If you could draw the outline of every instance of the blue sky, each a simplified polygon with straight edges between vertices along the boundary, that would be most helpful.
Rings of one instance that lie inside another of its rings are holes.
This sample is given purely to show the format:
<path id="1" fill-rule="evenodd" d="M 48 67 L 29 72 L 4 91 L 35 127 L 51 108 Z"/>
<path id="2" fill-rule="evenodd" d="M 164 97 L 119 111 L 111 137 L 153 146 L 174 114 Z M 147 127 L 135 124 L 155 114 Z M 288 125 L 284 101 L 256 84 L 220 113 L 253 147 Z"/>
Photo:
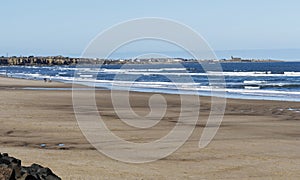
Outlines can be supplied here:
<path id="1" fill-rule="evenodd" d="M 269 0 L 251 0 L 246 1 L 232 0 L 211 0 L 207 1 L 195 0 L 184 1 L 174 0 L 108 0 L 110 1 L 98 0 L 75 1 L 67 0 L 62 1 L 56 0 L 47 1 L 29 0 L 23 1 L 22 0 L 1 1 L 0 55 L 6 55 L 7 52 L 11 55 L 54 55 L 58 54 L 67 55 L 80 55 L 89 42 L 98 34 L 104 30 L 117 23 L 135 18 L 148 17 L 159 17 L 173 19 L 189 26 L 195 30 L 205 38 L 214 50 L 292 49 L 300 49 L 300 1 L 296 0 L 287 0 L 283 1 Z"/>

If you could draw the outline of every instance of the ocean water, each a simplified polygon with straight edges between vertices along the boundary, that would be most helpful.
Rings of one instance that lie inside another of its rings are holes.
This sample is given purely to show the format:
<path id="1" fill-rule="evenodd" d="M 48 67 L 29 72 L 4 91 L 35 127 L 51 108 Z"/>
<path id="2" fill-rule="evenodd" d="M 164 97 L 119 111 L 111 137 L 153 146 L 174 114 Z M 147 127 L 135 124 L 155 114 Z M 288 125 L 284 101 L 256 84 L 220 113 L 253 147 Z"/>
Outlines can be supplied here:
<path id="1" fill-rule="evenodd" d="M 222 71 L 212 72 L 206 71 L 202 68 L 201 64 L 188 62 L 180 64 L 138 64 L 115 65 L 91 66 L 0 66 L 0 75 L 18 78 L 31 79 L 42 79 L 46 78 L 55 81 L 70 83 L 75 83 L 104 88 L 145 92 L 169 93 L 176 94 L 195 94 L 210 96 L 215 91 L 227 92 L 220 95 L 231 98 L 250 99 L 283 100 L 281 101 L 296 101 L 300 102 L 300 62 L 276 62 L 254 63 L 221 63 Z M 224 79 L 224 81 L 214 81 L 217 78 Z M 211 78 L 214 82 L 212 84 Z"/>

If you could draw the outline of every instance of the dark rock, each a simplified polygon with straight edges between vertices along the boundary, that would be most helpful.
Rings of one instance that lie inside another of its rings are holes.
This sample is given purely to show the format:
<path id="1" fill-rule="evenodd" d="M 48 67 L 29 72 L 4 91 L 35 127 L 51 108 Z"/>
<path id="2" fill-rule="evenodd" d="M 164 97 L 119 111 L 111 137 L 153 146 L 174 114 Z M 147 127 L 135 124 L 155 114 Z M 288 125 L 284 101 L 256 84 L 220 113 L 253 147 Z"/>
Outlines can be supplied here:
<path id="1" fill-rule="evenodd" d="M 7 167 L 10 165 L 10 161 L 6 159 L 2 158 L 0 160 L 0 166 Z"/>
<path id="2" fill-rule="evenodd" d="M 29 175 L 28 175 L 23 179 L 26 180 L 39 180 L 34 177 L 35 176 Z"/>
<path id="3" fill-rule="evenodd" d="M 53 173 L 50 169 L 37 164 L 33 164 L 29 167 L 27 167 L 21 166 L 21 160 L 11 157 L 6 153 L 2 154 L 0 152 L 0 180 L 62 180 L 58 176 Z"/>

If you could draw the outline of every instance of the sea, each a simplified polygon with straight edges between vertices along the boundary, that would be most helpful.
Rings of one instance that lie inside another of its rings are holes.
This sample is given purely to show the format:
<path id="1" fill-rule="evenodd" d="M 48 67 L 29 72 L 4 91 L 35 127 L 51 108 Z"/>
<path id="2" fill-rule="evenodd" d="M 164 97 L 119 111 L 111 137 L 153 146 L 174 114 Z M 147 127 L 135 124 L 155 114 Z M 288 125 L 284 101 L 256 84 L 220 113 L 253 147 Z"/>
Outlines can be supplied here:
<path id="1" fill-rule="evenodd" d="M 239 62 L 235 63 L 231 62 L 216 64 L 211 62 L 210 66 L 219 66 L 218 71 L 210 71 L 204 68 L 201 63 L 193 62 L 186 62 L 182 63 L 160 64 L 127 64 L 123 65 L 119 64 L 108 65 L 62 66 L 0 66 L 0 75 L 16 78 L 39 80 L 48 80 L 69 83 L 81 84 L 102 89 L 111 89 L 147 92 L 177 94 L 194 94 L 206 96 L 223 96 L 229 98 L 267 100 L 292 101 L 300 102 L 300 62 Z M 211 93 L 221 91 L 225 93 Z M 33 89 L 35 87 L 27 87 Z"/>

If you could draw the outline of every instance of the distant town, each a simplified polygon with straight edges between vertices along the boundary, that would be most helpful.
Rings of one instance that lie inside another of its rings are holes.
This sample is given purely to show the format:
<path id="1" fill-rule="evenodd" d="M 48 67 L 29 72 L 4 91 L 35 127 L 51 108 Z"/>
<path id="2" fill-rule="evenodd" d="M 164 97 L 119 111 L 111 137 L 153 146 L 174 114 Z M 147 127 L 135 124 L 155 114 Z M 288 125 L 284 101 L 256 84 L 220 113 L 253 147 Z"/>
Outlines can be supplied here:
<path id="1" fill-rule="evenodd" d="M 42 66 L 65 65 L 88 64 L 167 64 L 185 62 L 194 62 L 198 61 L 194 59 L 174 58 L 146 58 L 138 59 L 140 58 L 132 59 L 109 59 L 87 58 L 76 58 L 61 56 L 30 56 L 26 57 L 22 56 L 17 57 L 15 56 L 8 57 L 0 56 L 0 65 L 16 65 L 29 66 L 38 65 Z M 275 62 L 280 60 L 262 59 L 243 59 L 239 57 L 233 57 L 233 55 L 230 59 L 210 60 L 199 60 L 205 62 L 218 62 L 222 63 L 237 62 Z"/>

